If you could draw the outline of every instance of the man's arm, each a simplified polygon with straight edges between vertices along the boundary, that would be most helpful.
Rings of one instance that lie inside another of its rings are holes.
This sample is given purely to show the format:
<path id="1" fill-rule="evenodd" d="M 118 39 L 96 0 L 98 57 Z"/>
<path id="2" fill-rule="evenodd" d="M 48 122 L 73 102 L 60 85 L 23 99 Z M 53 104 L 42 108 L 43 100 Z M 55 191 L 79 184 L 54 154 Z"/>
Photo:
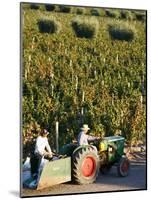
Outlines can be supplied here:
<path id="1" fill-rule="evenodd" d="M 46 148 L 49 154 L 52 155 L 52 151 L 48 142 L 48 138 L 46 141 Z"/>
<path id="2" fill-rule="evenodd" d="M 93 141 L 97 139 L 99 139 L 99 137 L 88 135 L 88 139 L 87 137 L 88 141 Z"/>

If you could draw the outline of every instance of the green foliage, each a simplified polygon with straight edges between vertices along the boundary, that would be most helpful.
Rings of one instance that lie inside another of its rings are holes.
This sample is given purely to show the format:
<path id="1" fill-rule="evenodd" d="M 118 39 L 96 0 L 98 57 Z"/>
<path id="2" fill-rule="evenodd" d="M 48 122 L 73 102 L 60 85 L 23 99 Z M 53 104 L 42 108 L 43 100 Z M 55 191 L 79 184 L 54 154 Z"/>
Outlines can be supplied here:
<path id="1" fill-rule="evenodd" d="M 41 7 L 40 6 L 39 4 L 32 3 L 30 6 L 31 9 L 33 9 L 37 10 Z"/>
<path id="2" fill-rule="evenodd" d="M 131 42 L 112 40 L 107 36 L 108 24 L 117 24 L 117 19 L 109 17 L 93 17 L 98 23 L 97 36 L 91 40 L 84 38 L 75 37 L 71 25 L 72 20 L 75 16 L 76 10 L 75 6 L 75 11 L 69 14 L 53 12 L 47 12 L 40 9 L 36 12 L 28 8 L 23 13 L 24 20 L 23 33 L 23 88 L 22 107 L 23 143 L 25 148 L 25 152 L 27 153 L 32 141 L 41 129 L 45 128 L 50 132 L 49 139 L 50 144 L 53 149 L 55 148 L 55 124 L 58 119 L 59 123 L 59 145 L 61 146 L 69 142 L 76 138 L 82 123 L 88 123 L 92 133 L 97 136 L 115 135 L 119 130 L 130 144 L 135 143 L 140 140 L 144 142 L 146 133 L 146 111 L 145 96 L 141 97 L 146 94 L 146 42 L 145 24 L 138 20 L 132 20 L 126 19 L 130 27 L 134 26 L 137 32 L 137 37 Z M 53 17 L 53 22 L 60 22 L 62 30 L 56 34 L 41 34 L 38 29 L 37 22 L 42 15 L 42 19 Z M 84 17 L 91 21 L 90 13 L 85 7 L 85 11 L 90 14 Z M 124 26 L 126 20 L 121 19 L 120 21 Z M 80 19 L 83 23 L 83 14 Z"/>
<path id="3" fill-rule="evenodd" d="M 99 9 L 91 9 L 90 13 L 91 11 L 91 15 L 96 16 L 100 16 L 100 12 Z"/>
<path id="4" fill-rule="evenodd" d="M 80 15 L 85 14 L 85 8 L 79 7 L 77 8 L 76 9 L 76 14 Z"/>
<path id="5" fill-rule="evenodd" d="M 70 13 L 71 11 L 71 7 L 62 5 L 60 5 L 59 8 L 60 12 L 66 13 Z"/>
<path id="6" fill-rule="evenodd" d="M 134 12 L 136 19 L 143 22 L 146 20 L 146 15 L 144 11 L 137 11 L 135 12 Z"/>
<path id="7" fill-rule="evenodd" d="M 130 120 L 131 120 L 130 134 L 129 135 L 130 138 L 129 139 L 131 145 L 135 144 L 139 144 L 140 141 L 144 143 L 145 142 L 145 138 L 146 130 L 144 130 L 144 129 L 146 122 L 146 118 L 145 113 L 142 106 L 140 99 L 138 99 L 137 103 L 136 103 L 134 111 L 134 115 L 132 116 Z"/>
<path id="8" fill-rule="evenodd" d="M 126 10 L 121 10 L 121 17 L 122 19 L 133 20 L 134 18 L 132 11 Z"/>
<path id="9" fill-rule="evenodd" d="M 33 121 L 31 121 L 23 127 L 22 141 L 23 143 L 23 159 L 26 159 L 27 156 L 29 156 L 33 149 L 32 150 L 33 146 L 33 142 L 36 138 L 40 132 L 41 130 L 39 123 L 38 125 L 37 122 Z"/>
<path id="10" fill-rule="evenodd" d="M 42 33 L 49 33 L 53 34 L 54 33 L 58 33 L 60 30 L 60 24 L 55 18 L 51 18 L 46 17 L 39 19 L 37 23 L 39 28 L 39 31 Z"/>
<path id="11" fill-rule="evenodd" d="M 105 17 L 106 16 L 106 12 L 104 8 L 99 8 L 99 12 L 101 17 Z"/>
<path id="12" fill-rule="evenodd" d="M 77 18 L 73 20 L 72 23 L 72 27 L 77 37 L 86 38 L 92 38 L 96 36 L 98 31 L 98 21 L 94 18 Z"/>
<path id="13" fill-rule="evenodd" d="M 128 23 L 123 23 L 119 22 L 114 24 L 109 25 L 109 29 L 108 27 L 109 33 L 110 35 L 113 40 L 119 40 L 132 41 L 136 36 L 135 37 L 136 33 L 136 30 L 134 26 L 132 26 Z"/>
<path id="14" fill-rule="evenodd" d="M 120 16 L 120 10 L 113 9 L 115 10 L 111 9 L 107 9 L 105 10 L 106 16 L 113 18 L 119 18 Z"/>
<path id="15" fill-rule="evenodd" d="M 49 4 L 45 4 L 45 9 L 48 11 L 54 11 L 55 9 L 55 5 Z"/>

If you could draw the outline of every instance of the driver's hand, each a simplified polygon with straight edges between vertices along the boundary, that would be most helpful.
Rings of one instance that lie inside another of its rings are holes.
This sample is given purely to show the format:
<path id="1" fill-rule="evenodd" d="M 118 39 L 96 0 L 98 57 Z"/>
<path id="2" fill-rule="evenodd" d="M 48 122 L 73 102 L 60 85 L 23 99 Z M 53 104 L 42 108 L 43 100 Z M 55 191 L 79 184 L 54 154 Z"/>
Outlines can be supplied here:
<path id="1" fill-rule="evenodd" d="M 53 157 L 53 153 L 49 153 L 48 155 L 50 158 Z"/>
<path id="2" fill-rule="evenodd" d="M 53 155 L 52 153 L 46 152 L 45 151 L 44 156 L 47 156 L 51 158 Z"/>

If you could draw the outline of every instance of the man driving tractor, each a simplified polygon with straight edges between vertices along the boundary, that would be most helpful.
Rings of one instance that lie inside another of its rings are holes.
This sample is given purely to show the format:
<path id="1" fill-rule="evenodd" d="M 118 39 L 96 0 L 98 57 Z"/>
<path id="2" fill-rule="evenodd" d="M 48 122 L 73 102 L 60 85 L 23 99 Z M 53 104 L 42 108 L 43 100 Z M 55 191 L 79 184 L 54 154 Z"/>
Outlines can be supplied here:
<path id="1" fill-rule="evenodd" d="M 90 129 L 87 124 L 83 124 L 83 127 L 81 127 L 81 130 L 79 134 L 78 135 L 77 142 L 78 140 L 78 145 L 88 145 L 89 140 L 90 141 L 93 141 L 97 139 L 99 139 L 99 137 L 95 137 L 95 136 L 88 135 L 88 132 Z"/>

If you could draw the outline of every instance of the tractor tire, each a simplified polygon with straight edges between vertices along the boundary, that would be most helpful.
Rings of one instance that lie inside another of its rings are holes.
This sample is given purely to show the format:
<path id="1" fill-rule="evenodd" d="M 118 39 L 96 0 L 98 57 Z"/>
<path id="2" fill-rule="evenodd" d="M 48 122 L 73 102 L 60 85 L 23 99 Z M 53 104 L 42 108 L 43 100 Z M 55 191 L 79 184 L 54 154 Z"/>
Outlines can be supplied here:
<path id="1" fill-rule="evenodd" d="M 89 184 L 95 182 L 98 175 L 99 169 L 99 158 L 96 151 L 93 147 L 89 146 L 91 147 L 82 148 L 73 155 L 72 164 L 72 175 L 73 181 L 79 184 Z"/>
<path id="2" fill-rule="evenodd" d="M 119 162 L 117 166 L 117 171 L 119 176 L 124 177 L 128 176 L 130 168 L 130 163 L 127 157 L 122 157 Z"/>

